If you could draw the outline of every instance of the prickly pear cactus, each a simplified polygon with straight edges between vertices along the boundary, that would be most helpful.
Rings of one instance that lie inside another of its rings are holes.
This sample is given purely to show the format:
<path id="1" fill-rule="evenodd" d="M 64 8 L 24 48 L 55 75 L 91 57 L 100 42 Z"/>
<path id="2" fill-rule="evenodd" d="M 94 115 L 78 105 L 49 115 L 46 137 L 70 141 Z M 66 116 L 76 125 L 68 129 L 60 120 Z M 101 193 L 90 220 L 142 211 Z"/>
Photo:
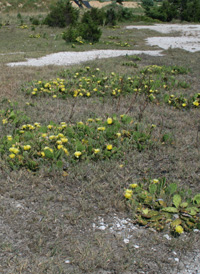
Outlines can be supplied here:
<path id="1" fill-rule="evenodd" d="M 179 189 L 176 183 L 167 184 L 166 179 L 162 178 L 163 179 L 156 179 L 150 180 L 145 183 L 133 184 L 129 185 L 129 188 L 125 189 L 124 196 L 126 198 L 126 202 L 129 208 L 135 211 L 135 217 L 138 224 L 148 227 L 154 228 L 159 231 L 169 228 L 174 235 L 179 235 L 185 231 L 189 232 L 190 231 L 195 228 L 200 229 L 200 194 L 195 195 L 193 198 L 189 195 L 183 195 L 184 191 Z"/>

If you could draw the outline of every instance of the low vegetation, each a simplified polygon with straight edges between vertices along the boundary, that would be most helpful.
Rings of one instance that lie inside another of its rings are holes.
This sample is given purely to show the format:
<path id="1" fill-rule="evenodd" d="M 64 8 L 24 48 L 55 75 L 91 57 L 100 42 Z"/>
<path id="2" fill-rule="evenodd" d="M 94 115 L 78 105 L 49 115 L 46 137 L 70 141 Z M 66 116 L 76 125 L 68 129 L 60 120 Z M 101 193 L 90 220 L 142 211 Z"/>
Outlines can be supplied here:
<path id="1" fill-rule="evenodd" d="M 38 273 L 70 273 L 109 273 L 144 272 L 169 273 L 182 271 L 181 265 L 174 260 L 174 252 L 181 261 L 188 262 L 191 251 L 194 257 L 199 250 L 200 208 L 199 169 L 199 119 L 200 101 L 198 52 L 191 53 L 177 49 L 167 49 L 162 57 L 156 57 L 145 55 L 138 56 L 134 55 L 91 61 L 82 64 L 59 67 L 55 66 L 37 67 L 8 67 L 7 62 L 17 61 L 61 51 L 82 51 L 98 49 L 150 49 L 144 42 L 147 35 L 152 36 L 151 31 L 124 30 L 125 23 L 145 19 L 149 23 L 151 19 L 115 4 L 100 10 L 76 11 L 68 1 L 60 1 L 44 14 L 17 13 L 1 16 L 0 43 L 1 60 L 0 129 L 0 151 L 1 233 L 0 237 L 1 257 L 0 272 L 17 274 Z M 67 11 L 63 14 L 53 11 L 67 3 Z M 83 36 L 88 27 L 93 35 Z M 75 15 L 64 20 L 69 11 Z M 147 1 L 143 1 L 145 5 L 152 9 Z"/>

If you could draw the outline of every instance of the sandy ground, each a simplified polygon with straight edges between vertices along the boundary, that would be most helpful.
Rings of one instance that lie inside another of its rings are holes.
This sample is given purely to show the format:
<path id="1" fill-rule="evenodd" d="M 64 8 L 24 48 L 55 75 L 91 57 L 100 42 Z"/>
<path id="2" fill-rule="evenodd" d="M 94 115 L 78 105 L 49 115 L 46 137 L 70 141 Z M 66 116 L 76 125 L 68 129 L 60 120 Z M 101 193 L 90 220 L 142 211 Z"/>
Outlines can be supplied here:
<path id="1" fill-rule="evenodd" d="M 187 51 L 191 52 L 195 52 L 200 51 L 200 25 L 198 24 L 193 25 L 191 24 L 186 25 L 180 24 L 155 24 L 157 25 L 149 26 L 127 26 L 126 29 L 148 29 L 156 31 L 160 33 L 166 34 L 170 34 L 173 36 L 161 37 L 151 37 L 146 39 L 147 44 L 151 46 L 157 46 L 166 50 L 170 48 L 180 48 Z"/>
<path id="2" fill-rule="evenodd" d="M 112 3 L 112 1 L 101 2 L 97 1 L 89 1 L 90 5 L 95 8 L 101 8 Z M 138 3 L 136 2 L 123 2 L 123 7 L 132 8 L 136 8 L 138 7 Z M 73 2 L 72 1 L 72 6 L 77 7 L 77 5 Z"/>
<path id="3" fill-rule="evenodd" d="M 136 55 L 144 53 L 153 56 L 162 56 L 161 51 L 148 51 L 128 50 L 92 50 L 94 51 L 74 52 L 62 52 L 51 54 L 48 55 L 40 58 L 33 58 L 27 59 L 27 61 L 22 62 L 18 62 L 8 63 L 9 66 L 35 66 L 40 67 L 38 66 L 53 65 L 66 65 L 77 64 L 83 62 L 104 58 L 116 57 L 128 55 Z"/>

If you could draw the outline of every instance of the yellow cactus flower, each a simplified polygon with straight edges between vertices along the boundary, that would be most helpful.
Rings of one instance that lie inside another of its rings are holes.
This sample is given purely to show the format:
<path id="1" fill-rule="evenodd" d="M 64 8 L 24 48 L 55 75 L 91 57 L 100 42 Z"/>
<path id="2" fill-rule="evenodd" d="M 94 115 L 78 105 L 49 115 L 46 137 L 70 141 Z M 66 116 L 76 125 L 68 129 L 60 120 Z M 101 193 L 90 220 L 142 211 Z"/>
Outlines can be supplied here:
<path id="1" fill-rule="evenodd" d="M 30 145 L 26 145 L 22 148 L 26 151 L 27 151 L 31 149 L 31 146 Z"/>
<path id="2" fill-rule="evenodd" d="M 154 184 L 159 183 L 159 180 L 157 179 L 153 179 L 152 181 Z"/>
<path id="3" fill-rule="evenodd" d="M 67 143 L 68 141 L 68 139 L 66 138 L 61 138 L 61 142 L 63 143 Z"/>
<path id="4" fill-rule="evenodd" d="M 40 123 L 36 122 L 35 121 L 34 126 L 35 126 L 39 128 L 40 127 Z"/>
<path id="5" fill-rule="evenodd" d="M 79 151 L 76 151 L 74 154 L 75 157 L 78 158 L 83 154 Z"/>
<path id="6" fill-rule="evenodd" d="M 48 125 L 47 127 L 48 129 L 52 129 L 54 127 L 52 125 Z"/>
<path id="7" fill-rule="evenodd" d="M 94 122 L 94 119 L 90 118 L 86 121 L 90 122 Z"/>
<path id="8" fill-rule="evenodd" d="M 52 153 L 53 153 L 53 149 L 48 147 L 47 145 L 45 148 L 44 146 L 44 150 L 48 150 Z"/>
<path id="9" fill-rule="evenodd" d="M 131 184 L 129 185 L 131 188 L 135 188 L 139 185 L 135 183 L 136 184 Z"/>
<path id="10" fill-rule="evenodd" d="M 49 138 L 51 140 L 53 140 L 57 138 L 55 135 L 50 135 Z"/>
<path id="11" fill-rule="evenodd" d="M 63 149 L 63 144 L 62 146 L 61 144 L 57 146 L 58 150 Z"/>
<path id="12" fill-rule="evenodd" d="M 108 151 L 112 150 L 113 147 L 110 143 L 108 146 L 107 144 L 107 148 L 106 146 L 107 150 L 110 150 Z"/>
<path id="13" fill-rule="evenodd" d="M 11 152 L 15 154 L 18 154 L 19 153 L 19 149 L 15 148 L 16 147 L 12 147 L 8 150 Z"/>
<path id="14" fill-rule="evenodd" d="M 198 101 L 194 101 L 193 104 L 193 105 L 197 107 L 198 105 L 199 107 L 199 102 Z"/>
<path id="15" fill-rule="evenodd" d="M 61 133 L 60 133 L 56 136 L 59 138 L 64 138 L 64 135 Z M 62 123 L 61 122 L 61 124 L 62 124 Z"/>
<path id="16" fill-rule="evenodd" d="M 107 124 L 109 124 L 109 125 L 113 123 L 113 119 L 109 117 L 107 120 Z"/>
<path id="17" fill-rule="evenodd" d="M 104 127 L 98 127 L 97 130 L 100 131 L 105 131 L 106 128 Z"/>
<path id="18" fill-rule="evenodd" d="M 182 226 L 181 225 L 177 225 L 175 228 L 175 230 L 178 234 L 182 234 L 184 231 Z"/>
<path id="19" fill-rule="evenodd" d="M 13 153 L 8 156 L 12 159 L 15 158 L 15 154 Z"/>
<path id="20" fill-rule="evenodd" d="M 7 124 L 8 122 L 8 120 L 7 119 L 3 119 L 2 122 L 3 124 Z"/>
<path id="21" fill-rule="evenodd" d="M 131 199 L 133 193 L 132 190 L 126 189 L 125 194 L 124 192 L 124 197 L 127 199 Z"/>
<path id="22" fill-rule="evenodd" d="M 12 141 L 12 139 L 13 139 L 11 135 L 7 135 L 7 139 L 8 141 Z"/>
<path id="23" fill-rule="evenodd" d="M 116 91 L 114 89 L 112 92 L 112 95 L 116 95 Z"/>
<path id="24" fill-rule="evenodd" d="M 100 151 L 100 149 L 94 149 L 94 154 L 98 154 Z"/>
<path id="25" fill-rule="evenodd" d="M 63 148 L 64 151 L 66 155 L 69 155 L 69 153 L 67 149 L 65 148 Z"/>

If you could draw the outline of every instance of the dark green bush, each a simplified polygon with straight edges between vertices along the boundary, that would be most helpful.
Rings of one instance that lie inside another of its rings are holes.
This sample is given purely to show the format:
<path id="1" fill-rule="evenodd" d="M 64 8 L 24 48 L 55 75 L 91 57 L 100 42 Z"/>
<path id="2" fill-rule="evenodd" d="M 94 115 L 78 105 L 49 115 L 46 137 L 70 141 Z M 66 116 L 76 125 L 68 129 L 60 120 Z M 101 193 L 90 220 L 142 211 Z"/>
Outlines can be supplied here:
<path id="1" fill-rule="evenodd" d="M 112 8 L 111 8 L 107 10 L 106 15 L 106 25 L 112 25 L 112 26 L 116 25 L 117 21 L 117 12 Z"/>
<path id="2" fill-rule="evenodd" d="M 92 22 L 89 22 L 86 24 L 87 23 L 81 24 L 82 33 L 81 37 L 82 36 L 84 40 L 94 43 L 98 42 L 102 34 L 102 31 L 101 30 L 96 24 Z"/>
<path id="3" fill-rule="evenodd" d="M 83 15 L 82 19 L 81 20 L 82 23 L 86 23 L 87 24 L 92 20 L 95 24 L 100 25 L 104 25 L 106 15 L 104 10 L 103 9 L 91 8 L 90 10 L 86 11 Z"/>
<path id="4" fill-rule="evenodd" d="M 168 22 L 174 19 L 191 22 L 200 22 L 200 0 L 167 0 L 162 2 L 161 6 L 147 7 L 146 5 L 145 10 L 146 15 L 154 19 L 159 19 L 159 20 Z"/>
<path id="5" fill-rule="evenodd" d="M 40 25 L 40 20 L 39 19 L 34 17 L 30 17 L 30 22 L 34 25 Z"/>
<path id="6" fill-rule="evenodd" d="M 82 36 L 80 34 L 80 30 L 79 28 L 74 26 L 70 26 L 67 30 L 68 31 L 64 32 L 62 38 L 67 42 L 77 42 L 77 37 L 78 37 Z"/>
<path id="7" fill-rule="evenodd" d="M 132 20 L 133 16 L 133 14 L 132 10 L 128 8 L 124 8 L 120 6 L 119 6 L 117 14 L 118 21 L 124 22 L 122 21 L 128 21 Z"/>
<path id="8" fill-rule="evenodd" d="M 152 0 L 142 0 L 141 3 L 142 1 L 142 6 L 146 7 L 150 7 L 154 6 L 154 1 Z"/>
<path id="9" fill-rule="evenodd" d="M 131 21 L 133 18 L 133 11 L 131 9 L 127 8 L 125 8 L 122 6 L 114 4 L 112 4 L 108 7 L 104 8 L 106 15 L 106 22 L 104 22 L 108 25 L 115 25 L 118 23 L 116 22 Z"/>
<path id="10" fill-rule="evenodd" d="M 98 25 L 91 21 L 88 21 L 88 23 L 80 23 L 75 26 L 70 26 L 67 31 L 63 34 L 63 39 L 67 42 L 77 42 L 77 38 L 80 37 L 85 41 L 94 43 L 98 42 L 100 38 L 102 33 L 101 29 L 99 29 Z"/>
<path id="11" fill-rule="evenodd" d="M 71 2 L 68 0 L 59 0 L 56 4 L 56 5 L 51 7 L 51 11 L 50 12 L 44 20 L 44 24 L 46 24 L 52 27 L 60 27 L 62 28 L 70 25 L 71 24 L 76 24 L 77 21 L 79 17 L 79 10 L 73 7 L 72 6 Z"/>

